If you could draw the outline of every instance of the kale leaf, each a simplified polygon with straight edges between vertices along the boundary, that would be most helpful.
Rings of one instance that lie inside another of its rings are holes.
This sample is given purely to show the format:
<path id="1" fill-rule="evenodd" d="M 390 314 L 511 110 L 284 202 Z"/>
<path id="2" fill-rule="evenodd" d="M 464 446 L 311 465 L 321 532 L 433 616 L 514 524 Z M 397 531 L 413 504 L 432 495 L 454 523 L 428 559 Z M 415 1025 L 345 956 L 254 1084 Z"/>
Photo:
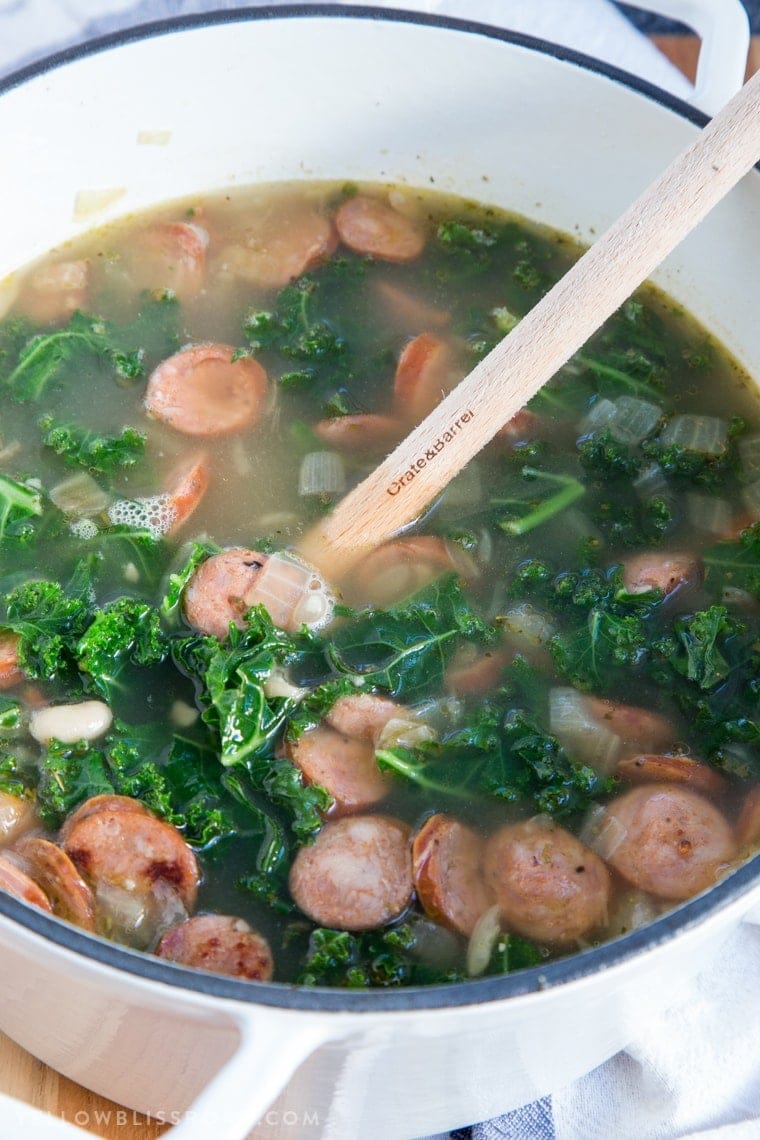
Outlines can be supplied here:
<path id="1" fill-rule="evenodd" d="M 33 524 L 29 521 L 43 514 L 42 498 L 39 486 L 33 483 L 21 482 L 12 479 L 0 473 L 0 543 L 10 540 L 26 542 L 33 532 Z"/>
<path id="2" fill-rule="evenodd" d="M 143 455 L 147 436 L 132 427 L 125 427 L 119 435 L 103 436 L 77 425 L 69 424 L 56 424 L 52 416 L 42 417 L 39 425 L 43 432 L 43 443 L 64 459 L 67 465 L 83 467 L 93 473 L 112 474 L 120 467 L 133 467 Z"/>

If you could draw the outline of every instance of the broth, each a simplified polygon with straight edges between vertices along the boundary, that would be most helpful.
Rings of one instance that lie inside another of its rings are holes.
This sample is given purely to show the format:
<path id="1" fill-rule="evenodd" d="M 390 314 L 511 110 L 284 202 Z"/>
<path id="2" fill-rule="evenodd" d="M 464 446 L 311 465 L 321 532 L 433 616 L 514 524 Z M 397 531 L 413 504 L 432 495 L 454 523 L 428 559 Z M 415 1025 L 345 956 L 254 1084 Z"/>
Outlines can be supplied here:
<path id="1" fill-rule="evenodd" d="M 380 549 L 340 589 L 313 579 L 286 553 L 521 317 L 582 252 L 566 237 L 481 205 L 426 191 L 370 186 L 307 184 L 251 188 L 164 207 L 86 236 L 20 275 L 15 305 L 0 325 L 0 374 L 6 387 L 0 456 L 0 661 L 2 756 L 0 763 L 0 886 L 90 930 L 189 965 L 255 979 L 355 986 L 434 982 L 519 968 L 626 932 L 706 888 L 754 851 L 760 836 L 757 682 L 760 574 L 760 419 L 754 384 L 711 336 L 652 286 L 638 292 L 400 538 Z M 298 578 L 306 590 L 278 616 L 265 590 L 289 591 Z"/>

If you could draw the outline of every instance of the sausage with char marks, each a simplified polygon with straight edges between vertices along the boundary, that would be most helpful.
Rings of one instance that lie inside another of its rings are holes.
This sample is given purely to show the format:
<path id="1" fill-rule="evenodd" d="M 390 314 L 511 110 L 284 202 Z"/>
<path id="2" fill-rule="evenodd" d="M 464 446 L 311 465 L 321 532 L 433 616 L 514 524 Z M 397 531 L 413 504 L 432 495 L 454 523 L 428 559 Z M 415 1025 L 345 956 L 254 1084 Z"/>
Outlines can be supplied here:
<path id="1" fill-rule="evenodd" d="M 412 848 L 413 871 L 415 887 L 420 904 L 428 915 L 466 936 L 470 935 L 482 914 L 487 910 L 491 902 L 482 874 L 483 841 L 472 829 L 452 818 L 437 814 L 428 819 L 415 837 Z"/>
<path id="2" fill-rule="evenodd" d="M 286 746 L 289 757 L 302 773 L 308 783 L 323 786 L 333 798 L 334 804 L 328 813 L 332 816 L 363 810 L 382 800 L 389 792 L 388 782 L 376 765 L 374 747 L 365 741 L 345 735 L 327 726 L 319 726 L 302 733 L 297 740 L 288 742 Z"/>
<path id="3" fill-rule="evenodd" d="M 231 916 L 202 913 L 172 927 L 163 934 L 155 952 L 160 957 L 185 966 L 233 977 L 254 981 L 269 981 L 273 973 L 273 958 L 268 942 L 242 919 Z"/>

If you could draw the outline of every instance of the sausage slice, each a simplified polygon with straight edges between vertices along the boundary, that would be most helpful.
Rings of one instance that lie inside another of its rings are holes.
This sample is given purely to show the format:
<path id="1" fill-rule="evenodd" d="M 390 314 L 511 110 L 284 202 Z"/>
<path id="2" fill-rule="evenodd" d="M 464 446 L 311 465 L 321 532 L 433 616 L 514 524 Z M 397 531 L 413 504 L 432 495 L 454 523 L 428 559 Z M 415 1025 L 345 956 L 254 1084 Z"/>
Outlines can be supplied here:
<path id="1" fill-rule="evenodd" d="M 319 421 L 312 429 L 319 439 L 329 447 L 344 453 L 370 453 L 374 455 L 387 454 L 404 436 L 405 428 L 401 421 L 392 417 L 378 414 L 357 414 L 330 418 Z"/>
<path id="2" fill-rule="evenodd" d="M 201 225 L 188 222 L 159 222 L 153 224 L 135 237 L 132 253 L 132 279 L 136 287 L 142 289 L 164 289 L 173 291 L 182 302 L 192 301 L 200 293 L 205 281 L 206 255 L 210 235 Z"/>
<path id="3" fill-rule="evenodd" d="M 696 556 L 688 552 L 661 553 L 657 552 L 645 552 L 624 560 L 622 579 L 625 589 L 632 594 L 645 593 L 653 589 L 661 590 L 666 597 L 680 587 L 690 584 L 699 584 L 702 578 L 702 564 Z"/>
<path id="4" fill-rule="evenodd" d="M 172 520 L 168 533 L 174 535 L 191 516 L 200 504 L 204 497 L 209 485 L 211 474 L 210 464 L 207 456 L 203 454 L 193 459 L 177 471 L 171 480 L 171 488 L 168 493 Z"/>
<path id="5" fill-rule="evenodd" d="M 0 690 L 5 690 L 16 686 L 24 680 L 25 676 L 19 665 L 18 658 L 19 635 L 10 631 L 2 631 L 0 635 Z"/>
<path id="6" fill-rule="evenodd" d="M 113 813 L 124 812 L 136 812 L 149 815 L 148 809 L 138 800 L 130 797 L 113 794 L 102 794 L 87 799 L 66 817 L 58 833 L 59 842 L 64 846 L 68 836 L 77 823 L 101 811 L 109 811 Z"/>
<path id="7" fill-rule="evenodd" d="M 413 888 L 409 828 L 402 822 L 386 816 L 360 815 L 328 822 L 318 834 L 313 844 L 299 849 L 290 871 L 289 888 L 295 902 L 303 912 L 320 925 L 343 930 L 358 931 L 381 927 L 400 915 L 411 902 Z"/>
<path id="8" fill-rule="evenodd" d="M 420 226 L 381 200 L 363 195 L 357 195 L 344 202 L 337 212 L 335 222 L 339 237 L 343 243 L 355 252 L 391 262 L 401 263 L 415 260 L 421 253 L 425 244 L 425 235 Z"/>
<path id="9" fill-rule="evenodd" d="M 239 433 L 252 427 L 261 417 L 264 411 L 267 391 L 267 375 L 261 365 L 251 357 L 243 356 L 233 361 L 235 349 L 230 345 L 209 343 L 195 346 L 176 353 L 158 365 L 149 378 L 144 401 L 149 413 L 175 430 L 187 435 L 210 438 Z"/>
<path id="10" fill-rule="evenodd" d="M 0 847 L 10 844 L 20 837 L 23 833 L 38 825 L 36 814 L 31 801 L 25 797 L 17 796 L 4 792 L 0 792 Z"/>
<path id="11" fill-rule="evenodd" d="M 298 739 L 287 743 L 287 754 L 302 773 L 308 783 L 323 786 L 333 798 L 334 805 L 328 814 L 335 816 L 363 810 L 385 798 L 389 790 L 388 782 L 375 764 L 375 749 L 366 741 L 347 736 L 327 726 L 319 726 L 303 733 Z"/>
<path id="12" fill-rule="evenodd" d="M 484 859 L 485 882 L 502 911 L 505 921 L 511 929 L 524 936 L 546 944 L 560 946 L 570 945 L 596 928 L 605 925 L 610 897 L 610 875 L 603 862 L 577 838 L 559 826 L 539 818 L 502 827 L 487 841 Z"/>
<path id="13" fill-rule="evenodd" d="M 476 579 L 479 573 L 476 563 L 464 549 L 437 536 L 422 535 L 398 539 L 385 543 L 361 561 L 355 569 L 351 585 L 352 592 L 359 601 L 369 601 L 377 605 L 389 605 L 418 591 L 443 573 L 454 572 L 467 581 Z"/>
<path id="14" fill-rule="evenodd" d="M 18 303 L 20 308 L 31 320 L 41 323 L 52 323 L 59 324 L 69 320 L 76 310 L 84 308 L 87 302 L 89 279 L 89 267 L 86 260 L 70 260 L 37 269 L 25 283 Z"/>
<path id="15" fill-rule="evenodd" d="M 409 713 L 405 707 L 388 698 L 370 693 L 358 693 L 339 697 L 325 717 L 326 723 L 338 732 L 354 738 L 374 744 L 388 723 L 394 719 L 408 717 Z"/>
<path id="16" fill-rule="evenodd" d="M 212 914 L 202 914 L 193 917 L 172 927 L 163 934 L 155 951 L 156 955 L 167 960 L 197 969 L 253 981 L 269 981 L 273 973 L 273 958 L 268 942 L 241 918 Z"/>
<path id="17" fill-rule="evenodd" d="M 760 787 L 755 787 L 747 793 L 742 805 L 736 825 L 737 842 L 741 851 L 754 848 L 760 843 Z"/>
<path id="18" fill-rule="evenodd" d="M 454 819 L 437 814 L 428 819 L 414 839 L 412 849 L 414 885 L 421 905 L 429 917 L 446 925 L 466 936 L 470 936 L 481 915 L 492 905 L 482 874 L 483 841 L 473 830 Z"/>
<path id="19" fill-rule="evenodd" d="M 195 901 L 200 874 L 195 855 L 175 828 L 147 813 L 104 809 L 79 820 L 68 832 L 65 842 L 65 850 L 82 875 L 96 893 L 101 886 L 122 888 L 140 895 L 149 895 L 155 884 L 164 883 L 174 888 L 186 908 L 191 911 Z"/>
<path id="20" fill-rule="evenodd" d="M 583 701 L 589 716 L 621 738 L 624 744 L 640 750 L 654 750 L 676 744 L 676 731 L 667 719 L 658 714 L 636 706 L 631 706 L 592 696 L 584 696 Z"/>
<path id="21" fill-rule="evenodd" d="M 634 784 L 657 782 L 676 783 L 685 785 L 702 794 L 716 797 L 725 793 L 727 785 L 723 777 L 713 769 L 704 764 L 682 755 L 661 755 L 645 754 L 625 758 L 618 763 L 615 775 L 628 782 Z"/>
<path id="22" fill-rule="evenodd" d="M 409 342 L 403 350 L 399 358 L 394 379 L 394 407 L 397 415 L 408 424 L 417 424 L 437 406 L 443 398 L 461 380 L 465 370 L 457 360 L 452 344 L 448 341 L 429 333 L 422 333 Z"/>
<path id="23" fill-rule="evenodd" d="M 0 854 L 0 890 L 52 914 L 53 909 L 49 900 L 41 888 L 13 859 L 12 855 Z"/>
<path id="24" fill-rule="evenodd" d="M 90 889 L 80 876 L 72 861 L 65 852 L 55 844 L 38 836 L 24 838 L 16 845 L 16 850 L 28 866 L 30 875 L 44 891 L 52 906 L 53 914 L 88 931 L 94 931 L 94 899 Z"/>
<path id="25" fill-rule="evenodd" d="M 265 214 L 251 221 L 241 243 L 227 247 L 222 253 L 222 271 L 229 272 L 253 285 L 266 289 L 279 289 L 327 260 L 338 246 L 337 234 L 330 219 L 312 207 L 288 206 L 283 209 Z"/>
<path id="26" fill-rule="evenodd" d="M 730 827 L 724 816 L 701 795 L 675 784 L 638 787 L 611 802 L 606 809 L 607 818 L 612 821 L 618 834 L 618 841 L 607 859 L 614 870 L 630 884 L 660 898 L 675 900 L 685 900 L 714 884 L 736 856 L 736 844 Z"/>

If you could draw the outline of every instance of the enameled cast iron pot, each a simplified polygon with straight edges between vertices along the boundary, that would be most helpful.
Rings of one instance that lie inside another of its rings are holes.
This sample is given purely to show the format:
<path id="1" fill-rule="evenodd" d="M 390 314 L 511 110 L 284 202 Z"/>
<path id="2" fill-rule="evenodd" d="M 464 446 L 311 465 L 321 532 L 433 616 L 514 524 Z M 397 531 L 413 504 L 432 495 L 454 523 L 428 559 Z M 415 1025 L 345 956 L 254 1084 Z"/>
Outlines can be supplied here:
<path id="1" fill-rule="evenodd" d="M 59 57 L 6 82 L 0 101 L 2 151 L 0 277 L 91 224 L 174 197 L 236 183 L 312 178 L 399 181 L 442 189 L 499 204 L 590 241 L 695 134 L 704 117 L 640 82 L 554 47 L 467 23 L 368 9 L 292 8 L 193 18 L 132 32 Z M 704 964 L 760 900 L 760 856 L 711 890 L 637 933 L 540 968 L 441 988 L 362 993 L 250 984 L 187 970 L 85 935 L 7 896 L 0 896 L 0 1028 L 60 1072 L 124 1105 L 181 1122 L 177 1139 L 239 1140 L 262 1117 L 257 1136 L 412 1137 L 490 1117 L 566 1084 L 619 1050 L 654 1010 L 675 999 L 684 980 Z M 661 270 L 656 279 L 760 376 L 757 267 L 760 263 L 760 175 L 754 170 Z M 662 0 L 661 9 L 694 8 L 684 0 Z M 718 0 L 727 15 L 739 0 Z"/>

